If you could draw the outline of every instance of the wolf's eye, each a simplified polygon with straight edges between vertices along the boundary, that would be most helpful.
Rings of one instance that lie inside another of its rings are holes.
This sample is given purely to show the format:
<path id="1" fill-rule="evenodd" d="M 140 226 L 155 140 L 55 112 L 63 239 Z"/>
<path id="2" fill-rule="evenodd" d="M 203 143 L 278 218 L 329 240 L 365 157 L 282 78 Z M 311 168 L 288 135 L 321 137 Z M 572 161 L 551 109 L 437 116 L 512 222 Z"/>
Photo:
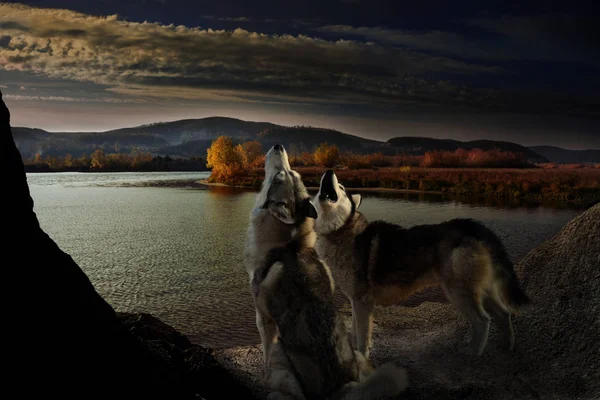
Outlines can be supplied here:
<path id="1" fill-rule="evenodd" d="M 285 202 L 281 202 L 281 201 L 276 204 L 279 206 L 284 206 L 285 208 L 286 204 Z"/>

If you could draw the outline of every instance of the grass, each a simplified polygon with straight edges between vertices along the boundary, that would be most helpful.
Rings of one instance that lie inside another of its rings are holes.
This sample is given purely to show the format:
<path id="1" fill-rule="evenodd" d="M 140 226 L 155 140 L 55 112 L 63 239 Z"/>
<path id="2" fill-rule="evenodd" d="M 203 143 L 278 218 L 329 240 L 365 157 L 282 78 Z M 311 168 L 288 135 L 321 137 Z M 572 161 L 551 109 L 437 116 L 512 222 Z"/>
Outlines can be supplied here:
<path id="1" fill-rule="evenodd" d="M 435 168 L 409 167 L 386 167 L 384 168 L 356 169 L 340 169 L 335 171 L 339 181 L 348 188 L 370 188 L 406 190 L 428 192 L 438 192 L 464 196 L 475 196 L 512 199 L 521 199 L 537 201 L 553 200 L 589 203 L 600 200 L 600 169 L 591 167 L 581 168 Z M 259 188 L 265 175 L 261 168 L 250 170 L 246 175 L 228 179 L 223 183 L 234 186 L 251 187 Z M 321 167 L 296 167 L 307 187 L 318 187 L 322 175 L 326 169 Z"/>

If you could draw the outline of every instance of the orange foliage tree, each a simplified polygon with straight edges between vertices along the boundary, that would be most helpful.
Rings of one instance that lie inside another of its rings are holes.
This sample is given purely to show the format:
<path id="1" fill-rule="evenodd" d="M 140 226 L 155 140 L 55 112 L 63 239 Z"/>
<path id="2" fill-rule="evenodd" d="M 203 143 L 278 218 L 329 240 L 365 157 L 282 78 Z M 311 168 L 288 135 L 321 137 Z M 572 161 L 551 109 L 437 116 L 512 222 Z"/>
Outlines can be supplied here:
<path id="1" fill-rule="evenodd" d="M 320 166 L 327 167 L 332 167 L 339 163 L 340 159 L 340 153 L 339 148 L 335 145 L 329 145 L 326 143 L 321 143 L 315 151 L 313 157 L 316 164 Z"/>
<path id="2" fill-rule="evenodd" d="M 241 145 L 244 151 L 247 161 L 248 165 L 252 167 L 256 164 L 264 164 L 264 160 L 262 163 L 257 161 L 264 156 L 261 143 L 257 141 L 248 141 Z"/>
<path id="3" fill-rule="evenodd" d="M 247 165 L 247 159 L 242 145 L 234 146 L 231 138 L 226 136 L 220 136 L 212 142 L 211 146 L 207 150 L 207 166 L 212 169 L 210 181 L 222 181 L 244 173 Z"/>
<path id="4" fill-rule="evenodd" d="M 91 155 L 91 163 L 90 168 L 93 169 L 102 169 L 104 166 L 106 162 L 106 157 L 104 151 L 100 149 L 96 149 Z"/>

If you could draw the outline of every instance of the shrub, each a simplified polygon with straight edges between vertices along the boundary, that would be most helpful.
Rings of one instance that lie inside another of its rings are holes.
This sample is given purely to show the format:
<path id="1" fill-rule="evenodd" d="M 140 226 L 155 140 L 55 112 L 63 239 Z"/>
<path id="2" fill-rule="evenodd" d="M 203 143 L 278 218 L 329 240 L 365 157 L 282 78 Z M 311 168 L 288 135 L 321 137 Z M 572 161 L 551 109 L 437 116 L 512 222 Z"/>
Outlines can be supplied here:
<path id="1" fill-rule="evenodd" d="M 338 147 L 335 145 L 329 145 L 326 143 L 321 143 L 315 151 L 313 155 L 314 161 L 316 165 L 331 168 L 338 164 L 340 157 L 340 153 Z"/>

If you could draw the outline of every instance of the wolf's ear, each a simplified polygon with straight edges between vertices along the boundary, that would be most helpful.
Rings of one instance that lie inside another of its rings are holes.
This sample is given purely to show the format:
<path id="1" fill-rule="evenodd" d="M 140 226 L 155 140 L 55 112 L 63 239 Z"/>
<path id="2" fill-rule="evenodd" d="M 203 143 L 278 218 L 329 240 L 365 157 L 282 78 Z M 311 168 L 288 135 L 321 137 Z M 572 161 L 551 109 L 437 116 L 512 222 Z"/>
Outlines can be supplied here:
<path id="1" fill-rule="evenodd" d="M 303 202 L 302 208 L 302 212 L 304 216 L 315 219 L 318 217 L 318 213 L 317 213 L 316 209 L 310 200 L 310 198 L 306 198 Z"/>
<path id="2" fill-rule="evenodd" d="M 352 196 L 351 194 L 352 200 L 355 204 L 355 207 L 357 210 L 360 205 L 362 200 L 362 196 L 359 194 L 353 194 Z"/>
<path id="3" fill-rule="evenodd" d="M 267 208 L 271 215 L 282 222 L 286 224 L 294 224 L 295 220 L 293 216 L 291 211 L 285 203 L 281 202 L 269 202 Z"/>

